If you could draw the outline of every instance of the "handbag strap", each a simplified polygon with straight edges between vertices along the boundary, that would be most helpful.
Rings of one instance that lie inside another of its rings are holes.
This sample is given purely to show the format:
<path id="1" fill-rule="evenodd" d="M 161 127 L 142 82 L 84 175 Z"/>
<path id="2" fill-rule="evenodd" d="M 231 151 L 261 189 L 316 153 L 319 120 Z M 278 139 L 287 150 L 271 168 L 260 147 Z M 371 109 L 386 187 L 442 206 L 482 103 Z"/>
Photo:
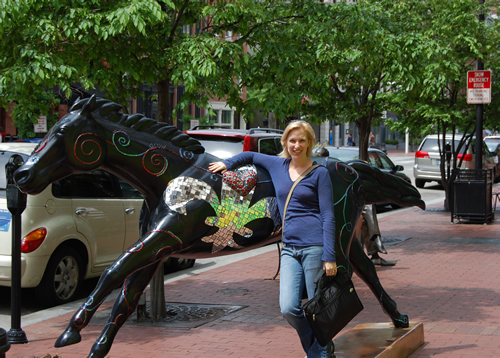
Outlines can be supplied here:
<path id="1" fill-rule="evenodd" d="M 310 167 L 301 174 L 294 182 L 290 190 L 284 206 L 282 224 L 282 231 L 283 233 L 287 208 L 293 192 L 298 183 L 309 173 L 314 169 L 320 165 L 316 164 Z"/>

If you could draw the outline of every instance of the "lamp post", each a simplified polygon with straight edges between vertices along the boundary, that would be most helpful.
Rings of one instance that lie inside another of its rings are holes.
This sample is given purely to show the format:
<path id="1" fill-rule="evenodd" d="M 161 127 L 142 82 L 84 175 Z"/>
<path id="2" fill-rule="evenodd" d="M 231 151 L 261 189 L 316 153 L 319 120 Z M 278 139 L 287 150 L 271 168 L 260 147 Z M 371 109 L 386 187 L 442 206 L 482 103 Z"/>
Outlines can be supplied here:
<path id="1" fill-rule="evenodd" d="M 8 209 L 12 215 L 12 245 L 11 288 L 11 328 L 8 333 L 8 339 L 11 344 L 19 344 L 28 342 L 25 332 L 21 328 L 21 234 L 21 213 L 25 210 L 27 201 L 27 195 L 21 192 L 14 183 L 13 176 L 17 168 L 23 164 L 23 158 L 17 154 L 13 154 L 5 166 L 7 182 L 7 205 Z"/>
<path id="2" fill-rule="evenodd" d="M 480 103 L 476 105 L 476 133 L 475 154 L 476 152 L 475 169 L 478 170 L 482 170 L 482 149 L 483 117 L 483 105 L 484 104 Z M 484 70 L 484 65 L 480 57 L 477 62 L 477 70 L 480 71 Z M 479 15 L 479 21 L 483 21 L 483 23 L 485 19 L 483 11 Z M 482 5 L 484 4 L 484 0 L 480 0 L 480 4 Z"/>

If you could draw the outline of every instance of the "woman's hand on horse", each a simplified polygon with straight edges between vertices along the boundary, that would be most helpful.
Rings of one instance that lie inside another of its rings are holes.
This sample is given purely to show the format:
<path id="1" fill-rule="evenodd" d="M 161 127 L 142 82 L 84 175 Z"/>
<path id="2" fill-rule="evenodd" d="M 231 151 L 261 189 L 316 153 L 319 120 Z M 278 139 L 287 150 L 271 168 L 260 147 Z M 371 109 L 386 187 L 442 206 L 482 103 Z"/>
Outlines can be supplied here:
<path id="1" fill-rule="evenodd" d="M 337 272 L 337 266 L 335 262 L 324 262 L 323 265 L 323 269 L 326 273 L 327 276 L 335 276 Z"/>
<path id="2" fill-rule="evenodd" d="M 208 169 L 213 172 L 216 173 L 220 171 L 223 173 L 227 171 L 227 169 L 226 165 L 222 162 L 214 162 L 209 164 Z"/>

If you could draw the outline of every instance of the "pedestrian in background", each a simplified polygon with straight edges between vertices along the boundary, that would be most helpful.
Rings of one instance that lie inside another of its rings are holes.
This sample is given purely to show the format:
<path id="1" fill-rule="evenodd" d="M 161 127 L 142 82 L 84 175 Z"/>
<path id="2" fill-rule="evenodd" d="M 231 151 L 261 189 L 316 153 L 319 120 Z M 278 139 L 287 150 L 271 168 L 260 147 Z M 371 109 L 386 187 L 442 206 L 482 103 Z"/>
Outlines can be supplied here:
<path id="1" fill-rule="evenodd" d="M 327 276 L 336 275 L 337 269 L 335 253 L 335 228 L 333 190 L 328 170 L 324 166 L 319 166 L 307 174 L 296 187 L 289 202 L 285 218 L 283 232 L 283 248 L 281 253 L 280 282 L 280 308 L 285 319 L 297 332 L 304 350 L 308 358 L 329 358 L 333 352 L 333 341 L 324 347 L 319 345 L 302 311 L 302 293 L 305 287 L 309 299 L 314 297 L 315 289 L 314 278 L 321 269 L 325 270 Z M 209 168 L 212 172 L 224 171 L 245 164 L 254 164 L 262 167 L 269 172 L 275 188 L 279 211 L 282 216 L 287 198 L 294 181 L 315 163 L 310 159 L 316 139 L 310 123 L 300 120 L 291 122 L 284 131 L 281 141 L 283 149 L 279 157 L 253 152 L 244 152 L 221 162 L 210 163 Z"/>
<path id="2" fill-rule="evenodd" d="M 369 143 L 370 141 L 370 146 L 374 146 L 375 144 L 376 139 L 374 134 L 373 133 L 372 131 L 370 134 Z"/>
<path id="3" fill-rule="evenodd" d="M 351 133 L 349 133 L 348 136 L 347 140 L 347 144 L 348 146 L 352 146 L 354 145 L 353 142 L 353 138 Z"/>

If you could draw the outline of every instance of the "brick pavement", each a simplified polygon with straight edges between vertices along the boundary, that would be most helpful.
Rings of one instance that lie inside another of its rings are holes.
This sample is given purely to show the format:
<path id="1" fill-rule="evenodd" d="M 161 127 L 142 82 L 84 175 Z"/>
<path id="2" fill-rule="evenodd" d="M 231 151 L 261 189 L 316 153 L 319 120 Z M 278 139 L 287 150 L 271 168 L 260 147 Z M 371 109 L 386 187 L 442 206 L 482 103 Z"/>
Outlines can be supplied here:
<path id="1" fill-rule="evenodd" d="M 450 214 L 438 211 L 427 211 L 411 208 L 394 215 L 385 216 L 378 221 L 383 237 L 411 237 L 398 245 L 387 246 L 389 253 L 383 258 L 399 260 L 395 266 L 376 268 L 383 286 L 396 301 L 401 311 L 408 314 L 411 321 L 423 322 L 426 343 L 410 356 L 416 358 L 435 356 L 444 357 L 500 357 L 500 264 L 499 259 L 500 243 L 480 239 L 496 239 L 500 223 L 498 220 L 489 225 L 475 224 L 450 224 Z M 263 280 L 274 275 L 277 263 L 277 254 L 273 251 L 182 279 L 165 285 L 166 301 L 192 303 L 241 305 L 245 308 L 197 328 L 175 328 L 124 326 L 120 331 L 108 357 L 304 357 L 296 333 L 282 319 L 278 305 L 278 281 Z M 83 339 L 78 345 L 55 349 L 52 344 L 65 327 L 72 314 L 66 314 L 42 322 L 23 327 L 30 341 L 27 345 L 13 345 L 6 357 L 43 357 L 57 354 L 63 358 L 86 357 L 93 343 L 103 326 L 92 322 L 82 333 Z M 343 332 L 360 323 L 371 322 L 388 322 L 387 317 L 365 284 L 355 276 L 354 282 L 365 308 Z M 225 294 L 226 290 L 246 289 L 247 293 Z M 112 306 L 109 302 L 102 305 L 103 310 Z M 465 237 L 465 242 L 456 239 Z M 443 205 L 435 204 L 434 209 Z"/>

